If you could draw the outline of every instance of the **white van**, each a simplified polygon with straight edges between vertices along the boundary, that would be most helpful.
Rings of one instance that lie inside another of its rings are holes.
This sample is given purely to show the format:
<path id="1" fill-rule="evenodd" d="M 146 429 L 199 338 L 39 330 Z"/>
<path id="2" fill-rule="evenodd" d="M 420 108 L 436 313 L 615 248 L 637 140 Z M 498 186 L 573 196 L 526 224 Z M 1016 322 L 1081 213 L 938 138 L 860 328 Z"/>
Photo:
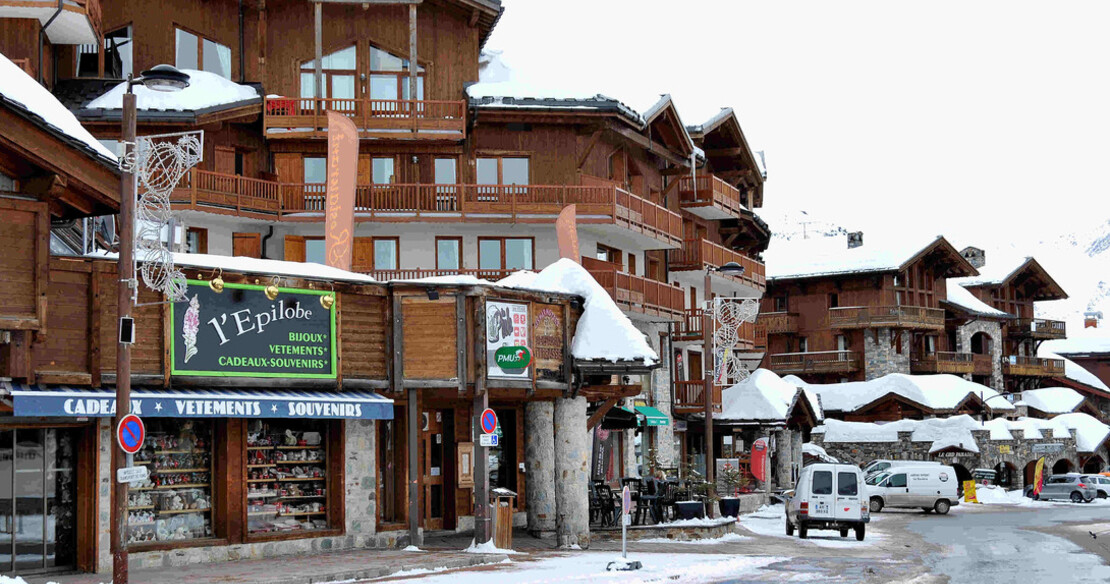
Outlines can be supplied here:
<path id="1" fill-rule="evenodd" d="M 958 482 L 955 471 L 951 466 L 935 465 L 915 465 L 913 466 L 895 466 L 867 480 L 866 491 L 872 513 L 880 512 L 884 507 L 901 508 L 921 508 L 924 512 L 935 511 L 939 514 L 947 514 L 951 506 L 959 505 Z"/>
<path id="2" fill-rule="evenodd" d="M 864 541 L 865 526 L 870 520 L 863 475 L 857 466 L 844 464 L 816 463 L 803 467 L 793 495 L 787 500 L 786 519 L 786 535 L 791 536 L 797 528 L 800 538 L 806 539 L 809 529 L 839 530 L 841 537 L 847 537 L 849 530 L 854 530 L 857 541 Z"/>
<path id="3" fill-rule="evenodd" d="M 879 473 L 884 472 L 893 466 L 912 466 L 929 465 L 936 466 L 942 463 L 935 461 L 913 461 L 903 460 L 879 459 L 871 462 L 865 466 L 863 470 L 865 477 L 870 477 Z"/>

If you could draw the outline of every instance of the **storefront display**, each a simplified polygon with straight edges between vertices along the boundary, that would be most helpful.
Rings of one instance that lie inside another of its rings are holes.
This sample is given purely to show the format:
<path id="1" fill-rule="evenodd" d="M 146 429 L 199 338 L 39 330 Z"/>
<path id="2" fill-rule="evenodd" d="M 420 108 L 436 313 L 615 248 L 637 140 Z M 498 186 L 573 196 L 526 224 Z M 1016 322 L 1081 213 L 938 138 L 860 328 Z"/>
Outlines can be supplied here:
<path id="1" fill-rule="evenodd" d="M 150 471 L 149 479 L 129 489 L 128 542 L 133 543 L 175 541 L 212 537 L 211 511 L 212 500 L 212 422 L 205 420 L 190 420 L 183 422 L 166 419 L 147 420 L 147 438 L 143 448 L 135 456 L 135 465 L 147 465 Z"/>
<path id="2" fill-rule="evenodd" d="M 247 459 L 246 467 L 248 532 L 252 534 L 278 533 L 326 529 L 328 525 L 327 500 L 327 476 L 328 462 L 326 438 L 328 434 L 327 422 L 311 420 L 273 420 L 254 420 L 248 425 Z"/>

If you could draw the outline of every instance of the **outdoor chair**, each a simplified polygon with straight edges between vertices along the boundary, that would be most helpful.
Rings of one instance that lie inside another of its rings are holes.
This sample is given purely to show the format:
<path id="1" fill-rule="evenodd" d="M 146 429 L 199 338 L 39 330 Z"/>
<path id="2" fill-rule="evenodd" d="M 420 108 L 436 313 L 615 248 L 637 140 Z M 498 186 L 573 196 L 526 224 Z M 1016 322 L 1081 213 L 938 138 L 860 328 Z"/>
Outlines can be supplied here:
<path id="1" fill-rule="evenodd" d="M 637 514 L 636 521 L 638 525 L 643 525 L 647 515 L 649 515 L 653 524 L 657 524 L 661 522 L 661 494 L 664 488 L 661 482 L 653 478 L 647 480 L 644 484 L 644 490 L 640 497 L 640 503 L 637 508 Z"/>
<path id="2" fill-rule="evenodd" d="M 598 486 L 598 497 L 600 505 L 600 516 L 602 527 L 610 527 L 616 524 L 615 516 L 616 508 L 619 503 L 617 495 L 613 493 L 612 488 L 605 484 Z"/>

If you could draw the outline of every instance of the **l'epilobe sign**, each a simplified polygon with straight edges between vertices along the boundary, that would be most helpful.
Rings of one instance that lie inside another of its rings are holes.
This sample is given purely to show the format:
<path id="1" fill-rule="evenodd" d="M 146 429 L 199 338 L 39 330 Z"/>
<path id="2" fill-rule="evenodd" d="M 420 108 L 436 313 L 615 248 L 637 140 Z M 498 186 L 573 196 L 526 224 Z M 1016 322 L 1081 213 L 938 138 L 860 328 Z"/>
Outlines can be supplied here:
<path id="1" fill-rule="evenodd" d="M 173 303 L 172 375 L 313 378 L 336 378 L 335 309 L 325 309 L 319 301 L 320 296 L 331 293 L 326 291 L 281 288 L 278 297 L 272 301 L 267 298 L 261 285 L 225 284 L 222 293 L 214 292 L 205 281 L 189 280 L 186 295 L 187 303 Z"/>

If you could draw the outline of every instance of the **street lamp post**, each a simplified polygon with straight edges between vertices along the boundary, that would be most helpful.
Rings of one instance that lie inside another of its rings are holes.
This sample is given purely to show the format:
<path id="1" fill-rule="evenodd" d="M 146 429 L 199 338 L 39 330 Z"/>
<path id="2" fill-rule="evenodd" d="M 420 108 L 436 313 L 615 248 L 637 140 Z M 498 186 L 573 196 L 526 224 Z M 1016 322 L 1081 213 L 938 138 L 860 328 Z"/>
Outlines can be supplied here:
<path id="1" fill-rule="evenodd" d="M 135 173 L 130 165 L 125 164 L 121 166 L 118 276 L 119 274 L 117 304 L 120 321 L 116 366 L 116 409 L 113 428 L 130 412 L 131 367 L 130 340 L 123 336 L 123 318 L 131 318 L 137 286 L 134 268 Z M 135 79 L 129 76 L 122 102 L 121 142 L 125 147 L 124 160 L 135 156 L 137 115 L 136 96 L 132 91 L 134 85 L 143 85 L 156 91 L 177 91 L 188 86 L 188 75 L 168 65 L 158 65 Z M 111 510 L 111 549 L 113 556 L 113 584 L 128 584 L 128 553 L 126 540 L 128 497 L 128 483 L 118 483 L 115 488 Z M 117 471 L 127 465 L 127 459 L 114 436 L 111 456 L 112 478 L 114 482 Z"/>
<path id="2" fill-rule="evenodd" d="M 702 324 L 705 370 L 703 387 L 705 426 L 705 438 L 707 495 L 711 501 L 715 493 L 715 460 L 713 414 L 713 387 L 716 381 L 717 372 L 713 333 L 713 309 L 711 272 L 715 271 L 727 275 L 740 275 L 744 273 L 744 267 L 735 262 L 729 262 L 717 268 L 706 267 L 704 283 L 704 307 L 702 317 Z M 712 504 L 709 506 L 709 517 L 713 516 Z"/>

